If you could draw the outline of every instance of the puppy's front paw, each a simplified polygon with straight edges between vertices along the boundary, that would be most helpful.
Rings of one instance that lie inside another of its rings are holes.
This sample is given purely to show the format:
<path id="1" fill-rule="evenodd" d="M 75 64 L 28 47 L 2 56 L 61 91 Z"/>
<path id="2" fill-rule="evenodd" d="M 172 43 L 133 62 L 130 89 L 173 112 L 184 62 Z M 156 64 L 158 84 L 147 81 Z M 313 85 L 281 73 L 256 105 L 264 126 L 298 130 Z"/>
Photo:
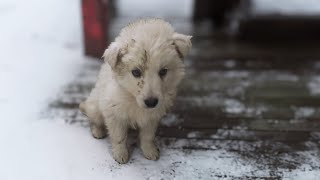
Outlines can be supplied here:
<path id="1" fill-rule="evenodd" d="M 94 138 L 101 139 L 106 137 L 106 131 L 105 127 L 101 126 L 93 125 L 91 125 L 91 132 Z"/>
<path id="2" fill-rule="evenodd" d="M 113 151 L 113 156 L 114 160 L 121 164 L 123 164 L 127 163 L 129 159 L 129 155 L 128 151 L 126 147 L 114 147 L 112 151 Z"/>
<path id="3" fill-rule="evenodd" d="M 159 150 L 153 142 L 151 143 L 142 143 L 141 145 L 141 149 L 143 153 L 144 157 L 150 160 L 158 160 L 160 155 Z"/>

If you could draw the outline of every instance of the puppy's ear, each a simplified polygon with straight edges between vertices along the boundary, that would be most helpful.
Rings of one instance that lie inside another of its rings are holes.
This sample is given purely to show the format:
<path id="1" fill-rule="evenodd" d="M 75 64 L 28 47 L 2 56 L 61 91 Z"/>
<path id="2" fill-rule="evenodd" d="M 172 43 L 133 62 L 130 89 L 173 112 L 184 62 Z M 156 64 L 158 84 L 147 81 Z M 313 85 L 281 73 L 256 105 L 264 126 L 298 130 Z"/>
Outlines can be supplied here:
<path id="1" fill-rule="evenodd" d="M 173 38 L 173 45 L 174 45 L 177 52 L 180 58 L 183 59 L 188 53 L 192 45 L 191 40 L 192 36 L 185 35 L 177 33 L 174 33 Z"/>
<path id="2" fill-rule="evenodd" d="M 124 53 L 122 49 L 121 49 L 117 43 L 114 42 L 109 45 L 109 46 L 105 51 L 102 57 L 103 57 L 104 61 L 109 64 L 112 69 L 115 69 L 120 62 L 121 64 L 121 58 L 122 58 Z"/>

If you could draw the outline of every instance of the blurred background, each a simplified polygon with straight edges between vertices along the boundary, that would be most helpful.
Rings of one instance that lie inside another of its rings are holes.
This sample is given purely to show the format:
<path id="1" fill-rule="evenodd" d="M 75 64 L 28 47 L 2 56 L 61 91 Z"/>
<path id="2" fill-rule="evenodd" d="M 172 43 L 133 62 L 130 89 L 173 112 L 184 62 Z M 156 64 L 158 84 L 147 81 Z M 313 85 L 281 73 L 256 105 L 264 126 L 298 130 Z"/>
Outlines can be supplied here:
<path id="1" fill-rule="evenodd" d="M 224 1 L 212 0 L 180 0 L 172 2 L 167 0 L 161 1 L 146 1 L 140 0 L 136 1 L 122 0 L 94 1 L 83 1 L 84 23 L 84 27 L 87 27 L 85 22 L 88 22 L 88 26 L 95 24 L 101 24 L 103 38 L 99 37 L 101 41 L 108 38 L 110 42 L 117 34 L 120 28 L 124 26 L 129 22 L 139 18 L 150 17 L 161 17 L 171 22 L 177 30 L 183 33 L 191 34 L 195 37 L 195 41 L 206 38 L 215 42 L 215 48 L 218 48 L 214 55 L 229 58 L 253 57 L 258 51 L 266 56 L 279 56 L 284 55 L 287 47 L 287 55 L 291 54 L 295 57 L 316 57 L 313 51 L 301 52 L 293 51 L 289 48 L 297 47 L 306 49 L 311 48 L 314 50 L 319 40 L 319 14 L 320 10 L 319 1 L 315 0 L 308 0 L 307 2 L 299 0 L 283 0 L 279 2 L 272 0 L 228 0 Z M 86 52 L 99 57 L 102 51 L 95 53 L 99 48 L 97 46 L 98 39 L 93 44 L 87 41 Z M 88 28 L 86 35 L 86 40 L 91 38 Z M 100 47 L 104 49 L 106 45 Z M 269 47 L 260 47 L 269 45 Z M 106 44 L 107 41 L 102 41 Z"/>

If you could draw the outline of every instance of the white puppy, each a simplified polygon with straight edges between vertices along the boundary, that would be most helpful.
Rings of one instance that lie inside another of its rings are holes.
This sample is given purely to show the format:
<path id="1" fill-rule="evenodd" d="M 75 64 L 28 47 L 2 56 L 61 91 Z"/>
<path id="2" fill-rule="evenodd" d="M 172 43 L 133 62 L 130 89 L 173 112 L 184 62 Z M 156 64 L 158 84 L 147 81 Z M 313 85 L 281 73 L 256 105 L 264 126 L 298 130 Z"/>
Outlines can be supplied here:
<path id="1" fill-rule="evenodd" d="M 158 124 L 160 120 L 171 106 L 176 95 L 177 87 L 184 76 L 185 70 L 183 59 L 187 54 L 191 46 L 191 36 L 176 33 L 170 24 L 160 19 L 147 19 L 134 22 L 130 24 L 122 29 L 119 36 L 110 45 L 106 50 L 103 56 L 105 62 L 102 66 L 96 84 L 87 100 L 80 104 L 80 108 L 83 113 L 88 116 L 91 126 L 91 132 L 95 138 L 102 138 L 106 136 L 106 129 L 108 131 L 112 145 L 112 151 L 114 159 L 120 163 L 126 163 L 129 158 L 127 143 L 127 134 L 128 128 L 139 129 L 140 145 L 143 154 L 147 159 L 156 160 L 159 158 L 159 151 L 154 142 L 155 135 Z"/>

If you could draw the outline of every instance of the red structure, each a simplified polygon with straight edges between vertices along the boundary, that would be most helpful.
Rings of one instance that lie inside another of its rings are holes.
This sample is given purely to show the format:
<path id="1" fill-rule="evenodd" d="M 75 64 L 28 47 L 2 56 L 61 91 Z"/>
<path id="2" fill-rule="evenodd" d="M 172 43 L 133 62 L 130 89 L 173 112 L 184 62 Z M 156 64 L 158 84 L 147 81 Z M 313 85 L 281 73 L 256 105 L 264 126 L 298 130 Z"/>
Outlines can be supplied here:
<path id="1" fill-rule="evenodd" d="M 101 57 L 108 44 L 107 45 L 108 23 L 109 17 L 108 13 L 109 1 L 107 0 L 82 0 L 82 9 L 83 23 L 84 39 L 85 47 L 84 45 L 86 55 L 96 57 Z"/>

